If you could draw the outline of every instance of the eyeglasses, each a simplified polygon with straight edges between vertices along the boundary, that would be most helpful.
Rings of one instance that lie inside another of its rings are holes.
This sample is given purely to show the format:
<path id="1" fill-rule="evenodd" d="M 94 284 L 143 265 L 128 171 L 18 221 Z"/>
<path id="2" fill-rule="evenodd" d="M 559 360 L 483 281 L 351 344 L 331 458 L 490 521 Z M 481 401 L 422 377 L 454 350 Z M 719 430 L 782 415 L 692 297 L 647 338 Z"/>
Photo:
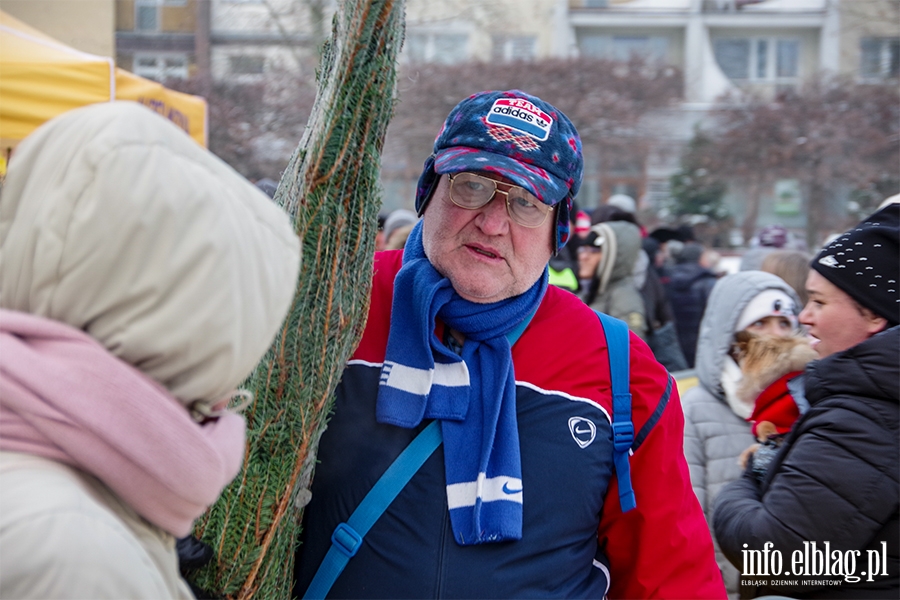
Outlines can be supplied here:
<path id="1" fill-rule="evenodd" d="M 552 208 L 539 201 L 533 194 L 518 186 L 509 186 L 507 191 L 498 189 L 498 184 L 495 180 L 468 172 L 447 175 L 450 182 L 449 194 L 451 201 L 461 208 L 473 210 L 480 208 L 488 204 L 497 193 L 504 194 L 506 198 L 507 212 L 514 221 L 527 228 L 536 228 L 542 225 Z"/>

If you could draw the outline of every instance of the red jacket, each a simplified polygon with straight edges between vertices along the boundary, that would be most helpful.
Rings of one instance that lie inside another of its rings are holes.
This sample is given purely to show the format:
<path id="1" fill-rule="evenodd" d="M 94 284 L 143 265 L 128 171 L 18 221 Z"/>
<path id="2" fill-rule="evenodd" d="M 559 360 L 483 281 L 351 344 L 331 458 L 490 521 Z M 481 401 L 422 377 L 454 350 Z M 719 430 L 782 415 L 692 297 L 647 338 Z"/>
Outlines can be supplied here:
<path id="1" fill-rule="evenodd" d="M 362 547 L 336 582 L 329 597 L 543 597 L 602 597 L 609 579 L 608 598 L 726 598 L 708 527 L 692 488 L 682 448 L 683 417 L 675 383 L 641 340 L 631 334 L 631 389 L 637 448 L 629 460 L 637 508 L 622 515 L 613 467 L 609 420 L 612 410 L 608 356 L 598 316 L 574 295 L 550 285 L 537 313 L 512 349 L 517 391 L 517 406 L 524 486 L 524 520 L 522 541 L 459 547 L 447 533 L 442 447 L 426 462 L 369 532 Z M 302 593 L 330 544 L 330 532 L 349 515 L 374 482 L 417 431 L 374 423 L 374 402 L 389 331 L 394 276 L 401 266 L 402 251 L 377 253 L 372 298 L 365 333 L 338 386 L 335 413 L 322 440 L 297 563 L 297 592 Z M 569 428 L 572 417 L 594 423 L 598 434 L 586 448 Z"/>

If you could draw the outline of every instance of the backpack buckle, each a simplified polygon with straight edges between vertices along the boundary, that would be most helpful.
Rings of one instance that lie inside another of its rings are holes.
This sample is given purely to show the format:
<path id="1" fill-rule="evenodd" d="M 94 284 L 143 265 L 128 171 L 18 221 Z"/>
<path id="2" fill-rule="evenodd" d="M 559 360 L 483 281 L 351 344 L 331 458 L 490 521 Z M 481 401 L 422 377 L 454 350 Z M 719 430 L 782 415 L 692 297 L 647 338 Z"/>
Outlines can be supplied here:
<path id="1" fill-rule="evenodd" d="M 629 450 L 634 440 L 634 424 L 630 421 L 625 422 L 614 422 L 612 425 L 614 450 L 617 452 L 623 453 Z"/>
<path id="2" fill-rule="evenodd" d="M 363 539 L 355 530 L 346 523 L 342 522 L 336 528 L 332 535 L 331 540 L 335 547 L 349 558 L 354 556 L 358 551 Z"/>

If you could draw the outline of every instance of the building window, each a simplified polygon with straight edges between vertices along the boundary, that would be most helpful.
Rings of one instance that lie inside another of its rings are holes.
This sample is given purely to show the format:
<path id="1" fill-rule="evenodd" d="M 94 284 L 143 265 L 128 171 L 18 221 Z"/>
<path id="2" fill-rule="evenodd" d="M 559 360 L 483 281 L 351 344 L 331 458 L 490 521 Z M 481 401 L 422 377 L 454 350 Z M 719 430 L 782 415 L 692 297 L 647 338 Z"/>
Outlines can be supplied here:
<path id="1" fill-rule="evenodd" d="M 160 30 L 161 17 L 160 12 L 162 6 L 166 6 L 183 7 L 187 6 L 187 0 L 135 0 L 135 30 L 143 32 L 155 32 Z"/>
<path id="2" fill-rule="evenodd" d="M 154 32 L 159 30 L 160 17 L 159 13 L 160 3 L 155 0 L 136 0 L 135 5 L 135 30 Z"/>
<path id="3" fill-rule="evenodd" d="M 776 79 L 794 78 L 798 77 L 799 69 L 799 42 L 795 40 L 776 40 L 775 75 Z"/>
<path id="4" fill-rule="evenodd" d="M 257 55 L 235 55 L 229 57 L 230 70 L 233 74 L 242 75 L 252 75 L 263 74 L 265 71 L 265 57 Z"/>
<path id="5" fill-rule="evenodd" d="M 612 56 L 617 60 L 627 60 L 636 55 L 645 58 L 655 60 L 664 60 L 667 52 L 667 40 L 661 37 L 641 36 L 613 36 L 612 41 Z"/>
<path id="6" fill-rule="evenodd" d="M 137 75 L 158 81 L 164 81 L 169 78 L 178 79 L 184 79 L 188 77 L 188 61 L 186 55 L 176 54 L 136 54 L 134 58 L 134 67 L 133 72 Z"/>
<path id="7" fill-rule="evenodd" d="M 634 56 L 638 56 L 650 60 L 665 62 L 667 57 L 668 49 L 668 42 L 667 38 L 660 36 L 622 35 L 585 35 L 578 41 L 582 56 L 614 60 L 627 60 Z"/>
<path id="8" fill-rule="evenodd" d="M 880 79 L 897 78 L 900 74 L 900 38 L 863 38 L 860 42 L 861 58 L 860 75 L 866 79 Z"/>
<path id="9" fill-rule="evenodd" d="M 409 34 L 406 43 L 409 60 L 414 63 L 429 63 L 452 64 L 463 62 L 468 59 L 468 33 L 431 33 L 419 32 Z"/>
<path id="10" fill-rule="evenodd" d="M 494 35 L 492 38 L 492 60 L 500 62 L 525 61 L 530 61 L 534 60 L 536 52 L 536 38 L 533 36 L 512 36 Z"/>
<path id="11" fill-rule="evenodd" d="M 790 39 L 764 38 L 745 38 L 741 39 L 718 39 L 714 41 L 714 51 L 717 62 L 724 74 L 732 80 L 767 81 L 776 81 L 795 80 L 799 75 L 799 41 Z"/>

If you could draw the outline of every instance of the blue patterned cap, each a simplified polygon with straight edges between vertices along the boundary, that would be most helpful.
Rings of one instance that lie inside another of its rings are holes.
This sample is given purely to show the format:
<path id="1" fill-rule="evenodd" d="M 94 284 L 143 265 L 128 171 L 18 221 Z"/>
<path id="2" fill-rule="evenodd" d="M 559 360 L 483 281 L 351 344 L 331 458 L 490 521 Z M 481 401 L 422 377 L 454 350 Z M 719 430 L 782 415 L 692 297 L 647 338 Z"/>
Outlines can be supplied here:
<path id="1" fill-rule="evenodd" d="M 480 92 L 462 101 L 451 111 L 435 141 L 433 154 L 426 160 L 417 191 L 416 208 L 421 215 L 435 188 L 439 175 L 467 171 L 496 173 L 528 190 L 544 203 L 551 206 L 558 205 L 556 243 L 557 251 L 569 238 L 569 216 L 572 202 L 582 182 L 583 165 L 581 141 L 573 124 L 561 111 L 538 98 L 518 90 Z"/>

